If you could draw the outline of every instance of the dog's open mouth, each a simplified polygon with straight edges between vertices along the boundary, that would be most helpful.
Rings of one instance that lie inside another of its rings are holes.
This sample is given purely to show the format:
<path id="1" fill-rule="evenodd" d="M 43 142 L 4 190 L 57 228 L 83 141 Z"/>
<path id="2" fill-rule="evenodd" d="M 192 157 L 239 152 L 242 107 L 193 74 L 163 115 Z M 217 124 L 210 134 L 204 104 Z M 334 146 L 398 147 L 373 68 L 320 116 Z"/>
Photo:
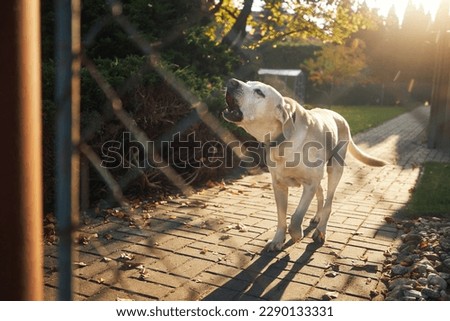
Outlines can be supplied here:
<path id="1" fill-rule="evenodd" d="M 233 95 L 231 95 L 228 91 L 226 94 L 226 101 L 228 106 L 223 112 L 223 116 L 227 121 L 234 122 L 238 122 L 242 121 L 243 117 L 243 115 L 236 100 Z"/>

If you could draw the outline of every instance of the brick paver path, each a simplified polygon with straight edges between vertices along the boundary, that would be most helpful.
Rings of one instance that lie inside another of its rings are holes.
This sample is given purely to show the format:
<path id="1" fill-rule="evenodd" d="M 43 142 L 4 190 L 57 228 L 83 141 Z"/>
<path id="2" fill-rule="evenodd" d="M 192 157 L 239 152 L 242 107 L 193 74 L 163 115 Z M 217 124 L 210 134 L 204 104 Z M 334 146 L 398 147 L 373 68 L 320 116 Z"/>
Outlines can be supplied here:
<path id="1" fill-rule="evenodd" d="M 425 133 L 429 112 L 428 108 L 420 107 L 355 137 L 355 142 L 366 151 L 393 164 L 380 168 L 370 168 L 348 157 L 345 172 L 337 191 L 329 224 L 327 242 L 320 248 L 311 239 L 313 228 L 308 225 L 316 209 L 313 201 L 304 223 L 306 237 L 299 243 L 293 244 L 289 241 L 280 253 L 266 253 L 263 249 L 267 241 L 274 235 L 276 224 L 276 210 L 268 173 L 246 177 L 201 191 L 188 199 L 174 199 L 157 205 L 143 202 L 134 205 L 129 215 L 118 209 L 111 210 L 107 220 L 103 218 L 87 218 L 80 237 L 88 244 L 76 245 L 77 263 L 74 267 L 75 300 L 112 300 L 123 299 L 146 300 L 290 300 L 323 299 L 327 292 L 336 292 L 337 300 L 366 300 L 382 298 L 376 294 L 384 289 L 381 280 L 384 253 L 394 245 L 400 233 L 386 218 L 393 217 L 405 206 L 419 175 L 421 162 L 429 160 L 450 162 L 450 156 L 425 148 Z M 56 299 L 57 272 L 56 245 L 45 245 L 45 297 L 49 300 Z M 299 200 L 301 189 L 290 188 L 289 211 L 293 212 Z"/>

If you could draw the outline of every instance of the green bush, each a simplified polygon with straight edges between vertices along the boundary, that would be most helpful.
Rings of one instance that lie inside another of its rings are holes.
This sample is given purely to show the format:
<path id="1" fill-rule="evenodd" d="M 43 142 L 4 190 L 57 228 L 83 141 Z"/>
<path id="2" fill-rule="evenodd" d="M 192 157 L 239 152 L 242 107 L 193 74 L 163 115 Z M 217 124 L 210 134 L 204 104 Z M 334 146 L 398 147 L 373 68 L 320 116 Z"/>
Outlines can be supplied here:
<path id="1" fill-rule="evenodd" d="M 166 132 L 193 110 L 192 106 L 166 81 L 147 63 L 147 56 L 131 53 L 124 56 L 90 58 L 101 75 L 116 92 L 120 98 L 124 109 L 135 121 L 138 127 L 144 131 L 150 139 L 156 139 Z M 239 62 L 224 47 L 218 46 L 203 35 L 200 28 L 188 30 L 185 37 L 165 48 L 161 53 L 161 67 L 175 76 L 196 97 L 206 103 L 212 112 L 217 116 L 224 107 L 223 90 L 224 82 Z M 97 154 L 101 156 L 101 145 L 108 140 L 120 140 L 125 129 L 123 125 L 113 114 L 110 103 L 102 90 L 84 65 L 81 70 L 81 134 Z M 55 62 L 47 58 L 43 64 L 43 110 L 44 132 L 44 173 L 45 205 L 49 211 L 53 205 L 54 196 L 55 134 L 55 121 L 56 107 L 54 101 L 55 79 Z M 105 196 L 105 184 L 93 169 L 91 175 L 91 196 L 95 199 Z M 187 133 L 195 131 L 199 140 L 217 139 L 216 135 L 208 130 L 206 125 L 201 123 L 190 126 Z M 200 180 L 221 173 L 221 168 L 214 173 L 195 176 Z M 155 171 L 149 174 L 153 180 L 164 180 L 163 176 Z M 124 174 L 124 170 L 112 170 L 112 174 L 116 179 Z"/>

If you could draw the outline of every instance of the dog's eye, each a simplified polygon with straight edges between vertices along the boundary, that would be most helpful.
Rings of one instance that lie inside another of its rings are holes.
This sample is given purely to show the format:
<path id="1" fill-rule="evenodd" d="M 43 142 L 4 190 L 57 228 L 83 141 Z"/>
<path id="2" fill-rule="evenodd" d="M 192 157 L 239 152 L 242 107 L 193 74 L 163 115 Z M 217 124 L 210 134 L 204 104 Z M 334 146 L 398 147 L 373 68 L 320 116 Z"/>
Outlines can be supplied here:
<path id="1" fill-rule="evenodd" d="M 264 98 L 265 96 L 263 92 L 259 89 L 255 89 L 254 92 L 258 95 Z"/>

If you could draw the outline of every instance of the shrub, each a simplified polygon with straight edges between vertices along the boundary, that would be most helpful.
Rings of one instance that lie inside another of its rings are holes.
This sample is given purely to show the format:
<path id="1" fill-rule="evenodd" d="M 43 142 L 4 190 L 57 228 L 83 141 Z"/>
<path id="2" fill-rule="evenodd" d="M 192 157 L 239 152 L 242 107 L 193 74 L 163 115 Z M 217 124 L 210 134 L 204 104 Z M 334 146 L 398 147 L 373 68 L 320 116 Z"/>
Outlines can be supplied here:
<path id="1" fill-rule="evenodd" d="M 193 107 L 148 64 L 146 56 L 136 55 L 128 55 L 121 58 L 96 58 L 92 60 L 100 73 L 116 91 L 122 102 L 123 107 L 135 121 L 138 127 L 144 131 L 151 140 L 158 138 L 191 112 Z M 184 43 L 180 42 L 164 51 L 162 55 L 162 68 L 170 72 L 185 85 L 192 94 L 207 104 L 212 112 L 217 115 L 224 107 L 223 92 L 223 81 L 235 66 L 237 61 L 226 53 L 226 49 L 214 45 L 203 37 L 200 31 L 194 30 L 192 36 L 187 37 Z M 104 142 L 111 140 L 120 140 L 126 130 L 121 122 L 113 115 L 107 98 L 86 68 L 82 66 L 81 75 L 81 133 L 97 154 L 101 156 L 101 147 Z M 47 60 L 43 66 L 44 174 L 45 203 L 48 210 L 52 207 L 54 197 L 55 109 L 54 98 L 55 67 L 53 60 Z M 172 187 L 158 171 L 150 170 L 145 174 L 148 179 L 137 179 L 130 187 L 138 185 L 140 190 L 146 191 L 146 187 L 155 187 L 154 181 L 162 181 L 161 190 L 167 189 L 173 191 Z M 192 123 L 184 134 L 186 136 L 191 132 L 197 132 L 196 138 L 204 141 L 217 138 L 203 123 Z M 95 172 L 91 170 L 91 194 L 93 200 L 105 196 L 105 183 Z M 179 173 L 186 177 L 195 177 L 199 181 L 222 174 L 221 168 L 213 172 L 209 170 L 194 174 L 192 168 L 187 168 Z M 124 174 L 124 170 L 117 169 L 110 172 L 117 180 Z M 202 64 L 195 62 L 209 59 L 211 63 Z"/>

